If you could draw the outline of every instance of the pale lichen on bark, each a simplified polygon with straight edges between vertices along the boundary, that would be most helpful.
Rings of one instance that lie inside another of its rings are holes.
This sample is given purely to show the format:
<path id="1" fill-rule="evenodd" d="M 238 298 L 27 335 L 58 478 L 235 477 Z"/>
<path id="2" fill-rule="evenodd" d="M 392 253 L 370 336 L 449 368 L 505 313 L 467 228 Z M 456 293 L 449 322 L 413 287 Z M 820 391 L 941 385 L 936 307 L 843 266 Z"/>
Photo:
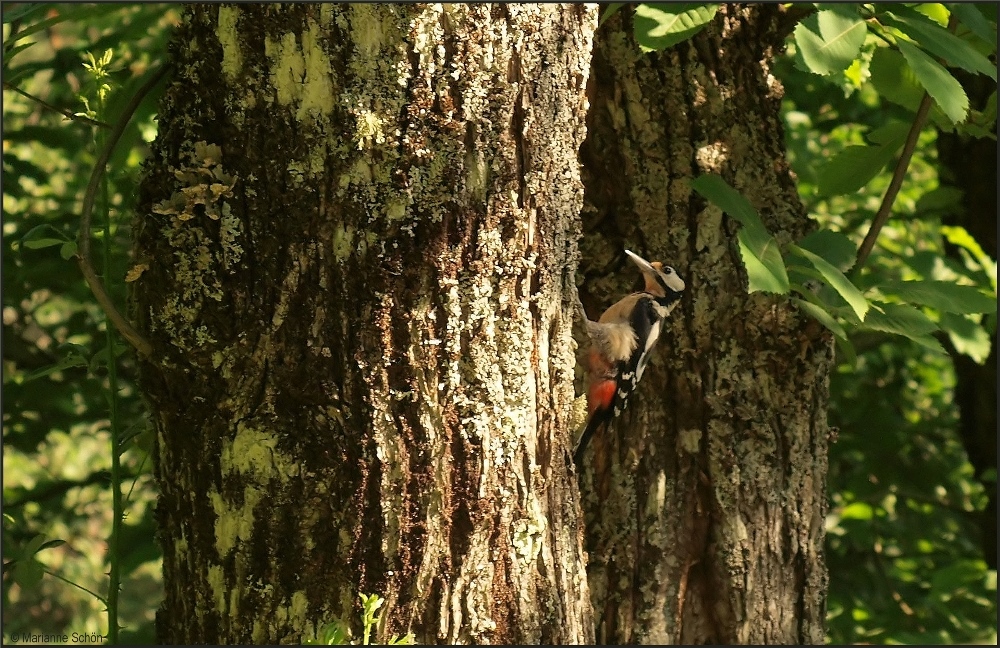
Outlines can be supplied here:
<path id="1" fill-rule="evenodd" d="M 710 28 L 689 42 L 661 54 L 641 55 L 617 17 L 610 21 L 595 58 L 596 85 L 590 149 L 586 149 L 590 227 L 602 234 L 614 231 L 614 243 L 675 265 L 689 287 L 668 325 L 636 399 L 617 432 L 598 440 L 582 481 L 591 538 L 589 574 L 601 642 L 813 642 L 823 640 L 822 526 L 809 519 L 824 516 L 826 382 L 831 364 L 830 338 L 807 333 L 806 321 L 772 295 L 748 295 L 736 244 L 736 224 L 692 194 L 690 179 L 704 173 L 719 173 L 751 200 L 780 242 L 796 239 L 808 229 L 782 154 L 776 87 L 767 70 L 766 36 L 771 28 L 772 10 L 726 7 Z M 621 255 L 600 235 L 587 234 L 583 241 L 587 291 L 614 301 L 627 287 L 605 270 Z"/>
<path id="2" fill-rule="evenodd" d="M 351 617 L 358 589 L 386 596 L 387 632 L 421 628 L 424 641 L 580 641 L 590 637 L 588 601 L 570 477 L 561 454 L 572 395 L 572 344 L 564 311 L 582 198 L 576 153 L 583 137 L 584 96 L 596 10 L 579 7 L 428 5 L 191 7 L 178 37 L 178 80 L 166 94 L 149 202 L 159 205 L 177 189 L 172 169 L 195 141 L 219 149 L 219 167 L 235 179 L 219 195 L 197 196 L 184 236 L 165 230 L 140 236 L 140 246 L 159 250 L 161 261 L 136 278 L 150 292 L 148 323 L 165 358 L 149 392 L 162 412 L 157 425 L 168 591 L 160 625 L 168 641 L 300 641 L 333 616 Z M 165 306 L 179 294 L 202 300 L 182 318 Z M 198 394 L 180 417 L 170 410 L 186 394 Z M 184 173 L 214 168 L 194 161 Z M 149 223 L 177 215 L 160 212 Z"/>

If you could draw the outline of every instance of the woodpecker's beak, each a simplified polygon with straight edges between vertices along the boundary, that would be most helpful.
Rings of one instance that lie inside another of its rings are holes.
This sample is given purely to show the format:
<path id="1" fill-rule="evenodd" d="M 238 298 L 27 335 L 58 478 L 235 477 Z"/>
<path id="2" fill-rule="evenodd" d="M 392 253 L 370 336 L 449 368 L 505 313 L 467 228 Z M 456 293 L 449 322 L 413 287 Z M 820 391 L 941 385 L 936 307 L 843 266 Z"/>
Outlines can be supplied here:
<path id="1" fill-rule="evenodd" d="M 657 273 L 655 268 L 648 262 L 639 256 L 627 249 L 624 249 L 626 254 L 640 269 L 643 273 L 647 273 L 651 276 L 656 276 Z"/>

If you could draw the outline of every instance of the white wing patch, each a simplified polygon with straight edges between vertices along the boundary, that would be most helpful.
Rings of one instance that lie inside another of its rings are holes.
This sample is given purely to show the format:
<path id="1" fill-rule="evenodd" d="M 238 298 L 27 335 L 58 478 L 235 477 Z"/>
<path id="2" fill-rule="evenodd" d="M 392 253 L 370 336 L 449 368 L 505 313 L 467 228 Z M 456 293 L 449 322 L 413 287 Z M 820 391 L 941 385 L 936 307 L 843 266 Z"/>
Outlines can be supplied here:
<path id="1" fill-rule="evenodd" d="M 645 367 L 648 362 L 651 349 L 655 346 L 660 333 L 661 321 L 657 319 L 651 326 L 642 355 L 640 357 L 636 371 L 636 383 L 640 380 L 644 371 Z"/>

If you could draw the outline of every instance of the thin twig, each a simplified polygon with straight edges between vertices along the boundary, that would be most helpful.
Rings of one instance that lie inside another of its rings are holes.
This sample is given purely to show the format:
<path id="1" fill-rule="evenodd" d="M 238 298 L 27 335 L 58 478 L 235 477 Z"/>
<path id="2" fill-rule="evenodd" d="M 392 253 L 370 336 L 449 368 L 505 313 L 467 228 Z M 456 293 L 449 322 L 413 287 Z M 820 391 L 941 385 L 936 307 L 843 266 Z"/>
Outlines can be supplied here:
<path id="1" fill-rule="evenodd" d="M 90 256 L 90 237 L 91 218 L 95 199 L 95 195 L 105 171 L 107 163 L 113 150 L 142 100 L 149 92 L 165 75 L 170 66 L 164 65 L 139 89 L 126 106 L 109 136 L 93 170 L 84 198 L 82 210 L 77 255 L 78 264 L 89 287 L 108 318 L 128 342 L 144 357 L 152 354 L 152 345 L 139 334 L 116 308 L 92 266 Z"/>
<path id="2" fill-rule="evenodd" d="M 103 604 L 107 605 L 107 600 L 103 597 L 87 588 L 67 579 L 55 572 L 43 567 L 43 571 L 47 574 L 52 576 L 91 595 Z"/>
<path id="3" fill-rule="evenodd" d="M 892 179 L 870 228 L 859 248 L 853 272 L 858 274 L 871 253 L 878 235 L 890 216 L 893 205 L 900 189 L 921 132 L 928 116 L 932 103 L 930 95 L 925 91 L 913 122 L 908 133 L 901 155 L 895 167 Z M 957 25 L 957 18 L 952 14 L 948 27 L 949 31 L 954 32 Z"/>
<path id="4" fill-rule="evenodd" d="M 897 163 L 889 186 L 884 196 L 879 209 L 859 249 L 855 265 L 855 272 L 859 272 L 873 249 L 877 237 L 890 216 L 892 208 L 905 176 L 920 133 L 924 125 L 932 103 L 930 95 L 925 92 L 913 123 L 908 134 L 900 157 Z"/>
<path id="5" fill-rule="evenodd" d="M 40 98 L 29 93 L 5 81 L 3 87 L 18 93 L 32 101 L 33 101 L 45 108 L 59 113 L 71 120 L 94 126 L 105 128 L 111 128 L 110 124 L 83 116 L 78 115 L 67 109 L 60 108 L 49 103 Z"/>

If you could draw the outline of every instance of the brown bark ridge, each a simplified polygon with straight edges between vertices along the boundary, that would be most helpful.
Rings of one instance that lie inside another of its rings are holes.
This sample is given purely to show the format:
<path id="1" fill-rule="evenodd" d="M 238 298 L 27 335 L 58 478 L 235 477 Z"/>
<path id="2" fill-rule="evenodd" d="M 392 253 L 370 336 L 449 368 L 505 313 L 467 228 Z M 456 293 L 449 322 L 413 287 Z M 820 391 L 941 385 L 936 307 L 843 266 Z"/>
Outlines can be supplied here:
<path id="1" fill-rule="evenodd" d="M 143 181 L 135 253 L 149 261 L 135 269 L 135 315 L 156 351 L 141 373 L 157 428 L 158 523 L 164 558 L 165 599 L 157 617 L 159 640 L 169 643 L 288 643 L 309 639 L 324 622 L 341 617 L 357 628 L 358 593 L 376 593 L 386 598 L 379 640 L 412 631 L 421 643 L 577 643 L 593 639 L 576 485 L 565 456 L 573 393 L 572 289 L 583 194 L 577 154 L 585 134 L 586 89 L 596 9 L 569 5 L 191 5 L 171 47 L 176 72 L 159 110 L 159 135 Z"/>
<path id="2" fill-rule="evenodd" d="M 586 190 L 581 248 L 581 297 L 591 317 L 635 286 L 638 274 L 620 251 L 624 247 L 674 266 L 687 283 L 686 293 L 670 319 L 636 397 L 613 433 L 594 439 L 580 478 L 588 534 L 589 578 L 599 643 L 760 643 L 823 643 L 827 574 L 823 557 L 828 431 L 826 415 L 832 355 L 831 338 L 784 299 L 760 293 L 749 295 L 735 234 L 739 225 L 692 191 L 690 181 L 702 173 L 718 173 L 749 199 L 781 243 L 801 237 L 810 228 L 786 162 L 779 108 L 782 89 L 767 67 L 774 49 L 781 46 L 780 7 L 723 5 L 712 25 L 691 40 L 661 53 L 640 53 L 625 9 L 598 30 L 595 40 L 588 136 L 582 152 Z"/>

